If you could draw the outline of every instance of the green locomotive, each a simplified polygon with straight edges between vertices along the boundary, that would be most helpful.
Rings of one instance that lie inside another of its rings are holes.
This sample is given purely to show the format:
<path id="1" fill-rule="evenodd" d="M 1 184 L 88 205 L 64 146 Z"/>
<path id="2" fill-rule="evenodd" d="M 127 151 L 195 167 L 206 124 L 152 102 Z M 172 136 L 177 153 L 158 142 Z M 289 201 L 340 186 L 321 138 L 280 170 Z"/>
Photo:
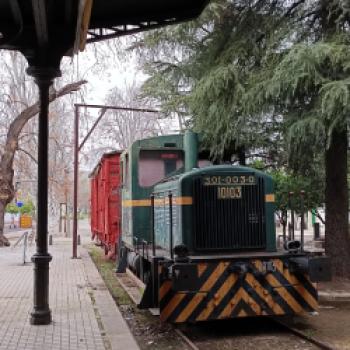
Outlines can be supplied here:
<path id="1" fill-rule="evenodd" d="M 161 320 L 177 323 L 250 316 L 295 314 L 316 310 L 318 306 L 317 291 L 313 282 L 330 279 L 329 262 L 327 258 L 306 253 L 297 241 L 287 242 L 285 250 L 277 251 L 274 218 L 274 191 L 271 177 L 252 168 L 229 165 L 212 165 L 207 158 L 207 153 L 200 151 L 198 135 L 190 131 L 182 135 L 161 136 L 135 142 L 121 157 L 122 175 L 122 232 L 119 257 L 118 272 L 124 272 L 127 267 L 146 284 L 140 308 L 159 308 Z"/>

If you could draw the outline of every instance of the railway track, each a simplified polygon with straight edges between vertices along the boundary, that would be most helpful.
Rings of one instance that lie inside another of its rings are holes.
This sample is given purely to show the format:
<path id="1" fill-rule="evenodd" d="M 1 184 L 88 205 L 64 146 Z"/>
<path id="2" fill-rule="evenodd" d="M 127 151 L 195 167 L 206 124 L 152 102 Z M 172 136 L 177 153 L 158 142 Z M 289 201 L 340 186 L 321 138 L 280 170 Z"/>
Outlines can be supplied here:
<path id="1" fill-rule="evenodd" d="M 279 320 L 270 318 L 269 320 L 272 328 L 275 324 L 284 331 L 288 332 L 290 340 L 289 339 L 290 344 L 285 349 L 291 348 L 302 349 L 311 349 L 334 350 L 336 348 L 327 343 L 321 341 L 298 330 Z M 218 341 L 217 348 L 225 348 L 229 341 L 227 337 L 223 342 L 221 335 L 219 335 L 218 339 L 212 339 L 203 341 L 199 335 L 194 336 L 188 335 L 192 332 L 189 329 L 185 330 L 179 329 L 178 327 L 174 326 L 175 331 L 182 339 L 191 350 L 200 350 L 208 348 L 208 343 L 209 341 L 213 347 L 214 343 Z M 283 332 L 274 331 L 274 336 L 278 342 L 284 342 L 286 334 Z M 250 337 L 246 335 L 237 342 L 235 349 L 241 349 L 239 343 L 244 343 L 244 337 Z M 261 340 L 264 341 L 267 339 L 271 341 L 271 334 L 267 337 L 261 334 Z M 240 335 L 234 334 L 231 339 L 234 344 L 236 341 Z M 256 339 L 254 340 L 258 341 L 259 336 L 254 335 Z M 266 348 L 268 348 L 269 341 L 267 341 Z M 257 350 L 261 347 L 256 346 Z M 283 349 L 285 348 L 280 347 L 277 349 Z M 293 338 L 295 339 L 294 344 L 293 344 Z M 244 349 L 249 349 L 245 347 Z M 254 333 L 253 329 L 252 333 Z"/>
<path id="2" fill-rule="evenodd" d="M 278 320 L 273 320 L 277 323 L 295 335 L 301 338 L 306 340 L 311 343 L 317 346 L 321 349 L 326 350 L 334 350 L 335 348 L 329 344 L 325 342 L 323 342 L 311 336 L 309 336 L 300 331 L 296 329 L 291 327 L 283 322 Z"/>
<path id="3" fill-rule="evenodd" d="M 303 350 L 314 350 L 318 349 L 329 350 L 336 350 L 332 345 L 325 343 L 290 326 L 286 323 L 278 319 L 272 318 L 255 318 L 251 319 L 239 319 L 200 323 L 192 325 L 187 325 L 173 326 L 174 331 L 183 341 L 189 349 L 194 350 L 210 349 L 215 350 L 231 349 L 238 350 L 259 349 L 270 350 L 274 348 L 280 350 L 298 349 Z M 131 298 L 136 305 L 140 301 L 140 287 L 135 278 L 130 272 L 126 274 L 118 274 L 117 278 L 121 285 Z"/>

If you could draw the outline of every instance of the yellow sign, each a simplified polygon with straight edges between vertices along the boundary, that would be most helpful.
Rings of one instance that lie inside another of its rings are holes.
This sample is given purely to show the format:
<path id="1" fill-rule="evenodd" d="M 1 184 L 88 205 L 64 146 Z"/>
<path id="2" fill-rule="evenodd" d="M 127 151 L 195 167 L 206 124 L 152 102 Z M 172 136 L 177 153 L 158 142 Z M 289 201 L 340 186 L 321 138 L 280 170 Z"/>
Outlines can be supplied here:
<path id="1" fill-rule="evenodd" d="M 24 215 L 20 217 L 20 227 L 23 228 L 31 228 L 32 226 L 32 217 Z"/>

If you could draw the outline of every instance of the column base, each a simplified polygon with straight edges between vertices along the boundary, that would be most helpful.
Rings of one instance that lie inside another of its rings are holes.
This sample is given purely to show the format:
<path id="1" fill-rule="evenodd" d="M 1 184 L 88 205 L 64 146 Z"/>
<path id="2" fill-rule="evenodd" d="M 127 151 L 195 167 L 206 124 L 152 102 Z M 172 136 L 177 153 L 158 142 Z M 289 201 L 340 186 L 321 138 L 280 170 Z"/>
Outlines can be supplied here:
<path id="1" fill-rule="evenodd" d="M 51 311 L 49 307 L 49 263 L 52 259 L 52 256 L 48 253 L 37 253 L 32 256 L 31 260 L 34 264 L 34 305 L 33 309 L 31 313 L 30 324 L 35 325 L 49 325 L 52 321 Z"/>
<path id="2" fill-rule="evenodd" d="M 30 324 L 33 325 L 47 325 L 51 324 L 52 320 L 51 310 L 49 309 L 47 310 L 35 310 L 31 312 Z"/>

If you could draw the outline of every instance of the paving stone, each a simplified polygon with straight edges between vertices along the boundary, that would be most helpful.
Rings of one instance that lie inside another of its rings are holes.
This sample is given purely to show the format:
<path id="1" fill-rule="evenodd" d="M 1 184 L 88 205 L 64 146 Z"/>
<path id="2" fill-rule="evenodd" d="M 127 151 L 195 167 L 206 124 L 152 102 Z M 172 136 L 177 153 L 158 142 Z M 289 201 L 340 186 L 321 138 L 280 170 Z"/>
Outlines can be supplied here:
<path id="1" fill-rule="evenodd" d="M 96 305 L 93 306 L 89 293 L 94 292 L 90 287 L 90 279 L 89 274 L 93 275 L 95 279 L 100 279 L 97 270 L 85 252 L 85 259 L 71 260 L 71 241 L 56 238 L 53 246 L 50 246 L 50 253 L 53 257 L 50 267 L 50 307 L 52 311 L 53 323 L 47 326 L 33 326 L 29 324 L 30 314 L 32 308 L 33 282 L 33 267 L 30 262 L 25 265 L 21 265 L 22 247 L 10 248 L 1 248 L 0 261 L 0 273 L 2 280 L 0 287 L 0 350 L 34 350 L 38 349 L 57 350 L 75 350 L 84 349 L 105 350 L 105 344 L 96 319 Z M 127 344 L 129 343 L 136 349 L 132 336 L 127 334 L 127 330 L 123 326 L 122 343 Z M 26 255 L 31 256 L 34 252 L 34 244 Z M 106 288 L 103 292 L 109 294 Z M 119 312 L 114 305 L 119 318 Z"/>

